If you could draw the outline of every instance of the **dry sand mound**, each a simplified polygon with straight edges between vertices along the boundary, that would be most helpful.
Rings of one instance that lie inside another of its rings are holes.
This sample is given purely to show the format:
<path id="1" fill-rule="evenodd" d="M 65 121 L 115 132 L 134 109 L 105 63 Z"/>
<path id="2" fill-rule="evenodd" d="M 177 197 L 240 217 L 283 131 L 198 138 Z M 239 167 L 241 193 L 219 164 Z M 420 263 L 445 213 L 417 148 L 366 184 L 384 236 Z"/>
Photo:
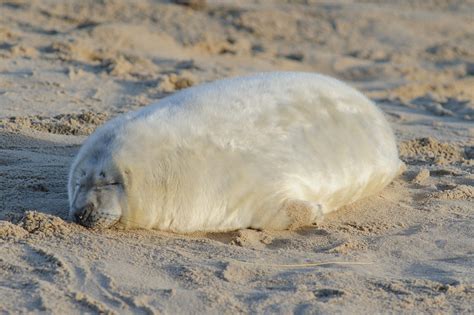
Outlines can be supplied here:
<path id="1" fill-rule="evenodd" d="M 0 128 L 12 132 L 18 132 L 22 130 L 32 130 L 56 134 L 67 135 L 89 135 L 94 131 L 96 127 L 104 123 L 107 119 L 107 115 L 103 113 L 84 112 L 79 114 L 62 114 L 52 117 L 30 116 L 32 117 L 12 117 L 0 120 Z"/>
<path id="2" fill-rule="evenodd" d="M 462 150 L 458 146 L 445 143 L 441 143 L 433 138 L 429 137 L 427 138 L 421 138 L 403 142 L 399 145 L 399 149 L 401 157 L 413 160 L 419 160 L 417 161 L 432 163 L 440 165 L 453 163 L 463 161 L 464 157 Z"/>

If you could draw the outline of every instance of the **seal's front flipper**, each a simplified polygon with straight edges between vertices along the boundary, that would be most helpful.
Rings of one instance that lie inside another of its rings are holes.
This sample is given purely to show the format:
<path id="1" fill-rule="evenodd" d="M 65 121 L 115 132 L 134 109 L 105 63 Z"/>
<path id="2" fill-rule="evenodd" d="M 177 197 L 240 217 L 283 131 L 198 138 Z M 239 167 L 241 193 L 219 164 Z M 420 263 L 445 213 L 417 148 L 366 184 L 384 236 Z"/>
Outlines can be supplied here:
<path id="1" fill-rule="evenodd" d="M 319 221 L 322 220 L 324 212 L 323 211 L 323 207 L 321 204 L 304 200 L 296 199 L 288 199 L 284 204 L 284 210 L 289 219 L 290 222 L 287 229 L 295 229 L 303 226 L 307 226 Z"/>

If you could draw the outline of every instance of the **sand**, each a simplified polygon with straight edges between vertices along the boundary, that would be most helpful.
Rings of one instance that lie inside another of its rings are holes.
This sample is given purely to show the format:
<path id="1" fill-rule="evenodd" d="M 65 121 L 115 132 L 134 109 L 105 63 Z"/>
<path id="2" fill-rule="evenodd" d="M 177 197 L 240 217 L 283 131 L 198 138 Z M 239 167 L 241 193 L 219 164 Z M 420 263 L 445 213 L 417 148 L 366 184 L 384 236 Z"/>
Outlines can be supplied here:
<path id="1" fill-rule="evenodd" d="M 12 0 L 0 2 L 0 313 L 50 313 L 57 314 L 106 313 L 168 314 L 189 313 L 233 314 L 238 313 L 356 313 L 474 313 L 474 1 L 447 0 L 429 1 L 404 0 L 394 1 L 231 0 L 185 1 L 110 0 L 104 1 Z M 407 164 L 406 172 L 381 193 L 333 213 L 320 224 L 291 231 L 260 231 L 248 230 L 216 234 L 177 235 L 158 231 L 92 231 L 66 221 L 68 208 L 66 186 L 68 168 L 82 141 L 99 125 L 118 114 L 140 108 L 182 88 L 229 76 L 269 70 L 318 71 L 346 81 L 368 95 L 386 114 L 395 131 L 402 160 Z"/>

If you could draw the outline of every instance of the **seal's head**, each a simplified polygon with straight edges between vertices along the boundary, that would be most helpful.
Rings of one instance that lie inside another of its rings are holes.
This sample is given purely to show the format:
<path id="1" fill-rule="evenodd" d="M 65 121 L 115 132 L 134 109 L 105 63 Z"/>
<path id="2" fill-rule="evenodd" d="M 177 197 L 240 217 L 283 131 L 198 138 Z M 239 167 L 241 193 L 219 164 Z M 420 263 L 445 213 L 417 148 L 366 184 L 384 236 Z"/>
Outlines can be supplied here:
<path id="1" fill-rule="evenodd" d="M 123 179 L 116 167 L 110 161 L 92 158 L 83 160 L 76 164 L 70 177 L 69 188 L 69 195 L 70 205 L 69 218 L 74 221 L 84 226 L 91 228 L 106 228 L 110 227 L 119 221 L 127 205 Z"/>

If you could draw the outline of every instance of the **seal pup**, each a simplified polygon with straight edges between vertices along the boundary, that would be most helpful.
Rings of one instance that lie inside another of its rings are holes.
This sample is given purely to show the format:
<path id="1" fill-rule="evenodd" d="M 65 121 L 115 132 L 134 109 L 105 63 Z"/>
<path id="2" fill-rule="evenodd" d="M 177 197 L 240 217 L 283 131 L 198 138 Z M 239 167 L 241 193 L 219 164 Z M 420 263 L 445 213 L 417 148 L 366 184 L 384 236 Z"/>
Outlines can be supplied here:
<path id="1" fill-rule="evenodd" d="M 183 90 L 143 109 L 120 116 L 101 127 L 85 141 L 71 167 L 68 184 L 71 218 L 82 225 L 93 228 L 106 228 L 116 224 L 126 228 L 151 228 L 182 233 L 201 231 L 226 231 L 246 228 L 263 229 L 288 229 L 317 222 L 325 214 L 381 190 L 393 180 L 401 166 L 393 133 L 382 113 L 370 100 L 353 88 L 335 79 L 320 74 L 287 72 L 273 72 L 221 80 Z"/>

